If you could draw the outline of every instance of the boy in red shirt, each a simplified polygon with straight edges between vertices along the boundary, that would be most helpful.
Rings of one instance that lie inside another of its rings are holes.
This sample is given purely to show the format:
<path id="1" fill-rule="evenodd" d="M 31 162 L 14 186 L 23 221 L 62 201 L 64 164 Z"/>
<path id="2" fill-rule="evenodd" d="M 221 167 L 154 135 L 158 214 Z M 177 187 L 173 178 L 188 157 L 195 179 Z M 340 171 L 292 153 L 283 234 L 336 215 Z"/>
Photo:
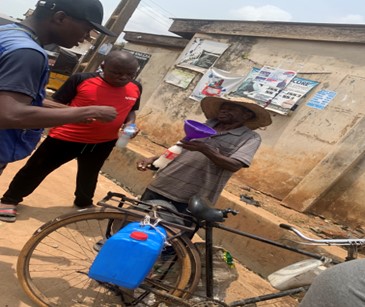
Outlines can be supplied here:
<path id="1" fill-rule="evenodd" d="M 113 51 L 107 55 L 103 64 L 101 73 L 81 73 L 71 76 L 65 83 L 53 96 L 55 101 L 74 107 L 97 105 L 113 106 L 117 111 L 118 115 L 113 121 L 106 123 L 96 121 L 89 123 L 68 124 L 57 127 L 51 129 L 47 138 L 33 154 L 25 165 L 15 176 L 1 200 L 1 204 L 8 204 L 11 210 L 0 214 L 0 220 L 11 222 L 15 221 L 17 204 L 34 191 L 47 175 L 62 165 L 76 158 L 78 165 L 74 205 L 80 208 L 88 207 L 93 205 L 93 198 L 100 169 L 114 147 L 118 137 L 119 129 L 125 124 L 134 123 L 136 118 L 135 112 L 139 107 L 142 86 L 134 80 L 138 67 L 138 61 L 131 53 L 124 51 Z"/>

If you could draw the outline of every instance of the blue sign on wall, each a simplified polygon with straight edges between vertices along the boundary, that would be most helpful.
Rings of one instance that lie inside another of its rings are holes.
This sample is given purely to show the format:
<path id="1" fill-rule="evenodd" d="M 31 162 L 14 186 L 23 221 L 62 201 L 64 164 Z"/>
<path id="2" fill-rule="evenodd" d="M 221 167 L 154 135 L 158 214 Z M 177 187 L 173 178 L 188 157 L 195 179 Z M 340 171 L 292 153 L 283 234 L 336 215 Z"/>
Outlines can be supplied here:
<path id="1" fill-rule="evenodd" d="M 331 100 L 336 96 L 336 92 L 332 91 L 324 90 L 319 90 L 321 91 L 317 92 L 311 100 L 307 102 L 307 106 L 322 110 L 326 107 Z"/>

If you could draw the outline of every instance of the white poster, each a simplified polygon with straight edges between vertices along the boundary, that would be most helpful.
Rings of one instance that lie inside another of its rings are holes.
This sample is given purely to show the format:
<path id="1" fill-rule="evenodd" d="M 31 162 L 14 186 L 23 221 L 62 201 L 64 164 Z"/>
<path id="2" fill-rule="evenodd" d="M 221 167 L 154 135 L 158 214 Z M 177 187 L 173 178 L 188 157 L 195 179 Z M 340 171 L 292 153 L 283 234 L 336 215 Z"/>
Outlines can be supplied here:
<path id="1" fill-rule="evenodd" d="M 237 88 L 229 94 L 231 96 L 248 97 L 248 95 L 259 90 L 259 84 L 254 81 L 260 70 L 261 69 L 253 67 L 250 72 L 246 76 L 241 84 L 239 84 Z"/>
<path id="2" fill-rule="evenodd" d="M 284 89 L 295 76 L 296 72 L 288 70 L 280 69 L 267 66 L 263 66 L 257 73 L 253 80 L 254 86 L 254 91 L 247 93 L 245 97 L 251 98 L 259 102 L 266 104 L 270 104 L 272 100 L 278 93 Z"/>
<path id="3" fill-rule="evenodd" d="M 214 68 L 209 68 L 198 83 L 189 98 L 197 101 L 201 101 L 204 97 L 209 96 L 218 96 L 218 97 L 226 95 L 234 88 L 243 81 L 244 77 L 242 76 L 232 74 L 232 73 L 221 70 Z"/>
<path id="4" fill-rule="evenodd" d="M 167 83 L 186 89 L 194 78 L 197 73 L 192 72 L 181 69 L 177 69 L 175 68 L 170 71 L 166 76 L 164 80 Z"/>
<path id="5" fill-rule="evenodd" d="M 229 46 L 229 44 L 221 43 L 204 39 L 198 38 L 194 38 L 186 47 L 180 56 L 177 60 L 176 64 L 177 66 L 187 68 L 204 73 L 207 69 L 213 66 L 221 55 Z"/>
<path id="6" fill-rule="evenodd" d="M 254 81 L 259 83 L 268 87 L 272 87 L 280 89 L 284 89 L 296 75 L 296 72 L 288 70 L 281 69 L 268 66 L 263 66 L 260 70 L 254 80 Z"/>

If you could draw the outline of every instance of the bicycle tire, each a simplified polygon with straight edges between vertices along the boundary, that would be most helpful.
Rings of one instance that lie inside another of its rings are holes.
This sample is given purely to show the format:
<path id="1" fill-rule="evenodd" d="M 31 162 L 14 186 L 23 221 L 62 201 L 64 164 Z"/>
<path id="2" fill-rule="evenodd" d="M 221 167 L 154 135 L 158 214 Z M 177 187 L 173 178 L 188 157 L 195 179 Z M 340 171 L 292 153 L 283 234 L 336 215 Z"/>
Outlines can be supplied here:
<path id="1" fill-rule="evenodd" d="M 21 285 L 26 294 L 39 306 L 122 306 L 133 301 L 136 306 L 151 306 L 160 300 L 152 295 L 146 288 L 151 287 L 161 290 L 178 297 L 189 298 L 199 282 L 201 265 L 198 252 L 189 239 L 183 236 L 174 237 L 170 242 L 175 252 L 174 262 L 160 261 L 161 266 L 154 269 L 138 289 L 131 292 L 116 286 L 98 282 L 88 277 L 88 270 L 97 252 L 92 246 L 105 236 L 106 223 L 112 219 L 125 223 L 133 221 L 140 221 L 144 215 L 140 213 L 122 212 L 112 209 L 83 209 L 82 210 L 61 216 L 45 224 L 38 229 L 23 247 L 19 255 L 17 265 L 17 274 Z M 165 227 L 169 237 L 176 235 L 174 230 Z M 147 300 L 155 299 L 153 304 Z"/>

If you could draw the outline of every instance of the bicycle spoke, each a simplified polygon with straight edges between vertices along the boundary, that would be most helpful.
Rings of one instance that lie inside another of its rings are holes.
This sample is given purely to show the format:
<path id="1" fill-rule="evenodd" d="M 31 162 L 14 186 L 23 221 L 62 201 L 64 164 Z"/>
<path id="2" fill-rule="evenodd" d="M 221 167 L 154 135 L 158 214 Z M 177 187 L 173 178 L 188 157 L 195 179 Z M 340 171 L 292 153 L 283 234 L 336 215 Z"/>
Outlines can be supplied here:
<path id="1" fill-rule="evenodd" d="M 127 302 L 135 306 L 152 306 L 161 298 L 145 287 L 132 290 L 124 289 L 115 285 L 99 282 L 88 277 L 88 271 L 97 253 L 93 246 L 105 237 L 108 222 L 112 219 L 122 225 L 137 218 L 133 216 L 115 211 L 102 211 L 92 210 L 58 219 L 43 228 L 30 239 L 21 252 L 18 262 L 18 274 L 21 284 L 25 291 L 39 306 L 123 306 Z M 170 293 L 177 296 L 188 296 L 198 282 L 198 278 L 195 274 L 198 269 L 198 257 L 186 247 L 186 243 L 182 242 L 179 237 L 172 240 L 174 256 L 164 260 L 158 260 L 145 283 L 158 290 L 162 293 Z"/>

